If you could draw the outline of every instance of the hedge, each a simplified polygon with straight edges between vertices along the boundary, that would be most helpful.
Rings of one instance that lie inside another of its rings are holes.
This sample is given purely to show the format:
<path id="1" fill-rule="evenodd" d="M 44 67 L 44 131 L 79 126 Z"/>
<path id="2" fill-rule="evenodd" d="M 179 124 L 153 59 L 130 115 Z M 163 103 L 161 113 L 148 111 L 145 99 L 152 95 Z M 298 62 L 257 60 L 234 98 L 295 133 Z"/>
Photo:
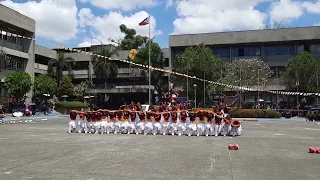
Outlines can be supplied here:
<path id="1" fill-rule="evenodd" d="M 55 103 L 55 107 L 60 108 L 86 108 L 89 106 L 87 105 L 89 104 L 78 101 L 62 101 Z"/>
<path id="2" fill-rule="evenodd" d="M 280 118 L 282 116 L 280 112 L 274 110 L 260 109 L 240 109 L 234 108 L 229 111 L 230 116 L 236 118 Z"/>

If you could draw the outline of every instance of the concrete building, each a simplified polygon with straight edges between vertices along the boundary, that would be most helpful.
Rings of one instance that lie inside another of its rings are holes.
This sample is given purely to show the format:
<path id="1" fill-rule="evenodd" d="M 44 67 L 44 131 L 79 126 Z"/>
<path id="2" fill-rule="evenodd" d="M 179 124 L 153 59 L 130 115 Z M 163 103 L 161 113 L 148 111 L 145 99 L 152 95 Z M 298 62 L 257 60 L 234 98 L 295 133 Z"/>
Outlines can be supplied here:
<path id="1" fill-rule="evenodd" d="M 231 62 L 235 58 L 240 58 L 244 59 L 251 58 L 260 58 L 274 71 L 278 71 L 278 73 L 285 70 L 285 66 L 291 57 L 307 51 L 316 57 L 320 57 L 320 27 L 300 27 L 298 28 L 268 29 L 264 30 L 237 31 L 233 32 L 208 33 L 200 34 L 170 35 L 169 40 L 170 56 L 171 56 L 170 60 L 173 62 L 177 54 L 182 54 L 187 47 L 199 45 L 201 43 L 211 48 L 212 48 L 214 54 L 219 56 L 226 62 Z M 256 88 L 270 90 L 285 90 L 285 87 L 281 81 L 277 83 L 275 79 L 269 81 L 262 87 L 253 87 Z M 255 99 L 262 98 L 269 101 L 277 102 L 277 95 L 264 95 L 260 92 L 259 98 L 257 93 L 250 93 L 250 97 L 246 99 Z M 280 101 L 285 99 L 281 98 Z"/>

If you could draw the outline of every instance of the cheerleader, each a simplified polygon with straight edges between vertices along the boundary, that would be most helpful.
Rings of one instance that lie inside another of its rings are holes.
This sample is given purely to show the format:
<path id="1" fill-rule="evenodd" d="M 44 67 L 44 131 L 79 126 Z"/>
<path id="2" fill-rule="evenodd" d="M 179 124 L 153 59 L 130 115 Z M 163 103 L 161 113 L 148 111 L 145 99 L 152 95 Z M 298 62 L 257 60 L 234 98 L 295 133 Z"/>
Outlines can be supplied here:
<path id="1" fill-rule="evenodd" d="M 186 130 L 187 124 L 187 120 L 188 112 L 186 110 L 182 110 L 181 112 L 180 110 L 180 121 L 178 125 L 178 136 L 181 136 Z"/>
<path id="2" fill-rule="evenodd" d="M 131 110 L 133 111 L 129 111 L 130 119 L 130 125 L 128 127 L 128 134 L 133 133 L 133 131 L 136 131 L 136 126 L 137 114 L 135 110 Z"/>
<path id="3" fill-rule="evenodd" d="M 115 130 L 116 116 L 116 111 L 109 111 L 109 121 L 107 125 L 107 134 L 109 134 L 109 133 L 114 131 Z"/>
<path id="4" fill-rule="evenodd" d="M 237 120 L 233 121 L 231 123 L 231 135 L 234 136 L 240 136 L 242 131 L 242 127 L 239 121 Z"/>
<path id="5" fill-rule="evenodd" d="M 159 112 L 155 112 L 153 113 L 154 121 L 155 121 L 153 125 L 153 135 L 155 135 L 159 132 L 157 131 L 160 131 L 162 126 L 161 125 L 161 120 L 163 119 L 162 115 L 163 114 Z"/>
<path id="6" fill-rule="evenodd" d="M 191 136 L 197 129 L 196 116 L 197 118 L 197 112 L 191 112 L 193 111 L 189 112 L 188 111 L 189 119 L 190 123 L 188 124 L 186 129 L 188 136 Z"/>
<path id="7" fill-rule="evenodd" d="M 215 125 L 214 126 L 214 130 L 215 136 L 218 136 L 221 131 L 221 127 L 223 115 L 222 113 L 218 112 L 215 117 L 215 122 L 214 120 Z"/>
<path id="8" fill-rule="evenodd" d="M 144 135 L 146 135 L 151 132 L 153 131 L 153 124 L 152 117 L 153 113 L 151 111 L 147 111 L 146 114 L 146 120 L 147 122 L 145 124 L 144 131 Z"/>
<path id="9" fill-rule="evenodd" d="M 175 133 L 177 130 L 178 119 L 178 115 L 177 111 L 171 111 L 171 122 L 168 127 L 168 129 L 171 133 L 171 135 L 175 135 Z"/>
<path id="10" fill-rule="evenodd" d="M 140 111 L 138 112 L 139 122 L 137 124 L 136 129 L 137 127 L 136 134 L 142 133 L 142 131 L 144 131 L 145 124 L 145 120 L 146 116 L 145 112 Z"/>
<path id="11" fill-rule="evenodd" d="M 128 127 L 130 126 L 129 119 L 129 112 L 128 110 L 124 110 L 123 113 L 123 121 L 120 127 L 120 132 L 124 132 L 124 131 L 128 134 L 130 134 L 130 130 L 129 132 Z"/>
<path id="12" fill-rule="evenodd" d="M 108 110 L 104 110 L 106 109 L 102 110 L 101 109 L 102 117 L 102 121 L 100 126 L 101 134 L 105 133 L 107 132 L 108 118 L 108 114 L 109 114 Z"/>
<path id="13" fill-rule="evenodd" d="M 76 122 L 77 112 L 76 110 L 71 110 L 70 113 L 70 120 L 68 124 L 68 133 L 71 133 L 72 131 L 76 131 L 77 126 Z"/>
<path id="14" fill-rule="evenodd" d="M 87 121 L 85 117 L 85 112 L 79 111 L 78 113 L 80 118 L 79 125 L 79 129 L 78 133 L 82 133 L 82 132 L 86 133 L 88 132 L 87 125 Z"/>
<path id="15" fill-rule="evenodd" d="M 95 134 L 99 133 L 100 132 L 101 134 L 102 130 L 101 132 L 102 117 L 102 112 L 103 111 L 100 110 L 96 111 L 95 115 L 96 115 L 95 130 Z"/>
<path id="16" fill-rule="evenodd" d="M 231 130 L 231 125 L 232 119 L 228 114 L 227 117 L 223 118 L 224 120 L 223 119 L 222 130 L 222 135 L 224 136 L 229 135 L 229 134 Z"/>
<path id="17" fill-rule="evenodd" d="M 116 112 L 117 120 L 115 124 L 114 123 L 115 131 L 114 129 L 114 134 L 117 134 L 119 132 L 121 135 L 122 131 L 120 131 L 120 128 L 123 122 L 123 111 L 121 110 L 117 110 Z"/>
<path id="18" fill-rule="evenodd" d="M 87 125 L 87 129 L 88 131 L 86 132 L 91 133 L 92 129 L 91 131 L 92 127 L 92 113 L 93 112 L 89 111 L 86 113 Z"/>
<path id="19" fill-rule="evenodd" d="M 209 136 L 210 135 L 211 137 L 213 130 L 213 123 L 214 113 L 212 111 L 208 111 L 207 115 L 206 119 L 207 117 L 207 121 L 205 127 L 205 136 Z"/>
<path id="20" fill-rule="evenodd" d="M 163 112 L 162 116 L 163 114 L 162 132 L 163 133 L 161 134 L 166 135 L 167 130 L 170 123 L 170 119 L 171 115 L 170 112 L 166 111 L 164 112 Z"/>
<path id="21" fill-rule="evenodd" d="M 95 111 L 93 111 L 91 115 L 92 115 L 92 120 L 91 129 L 91 133 L 94 133 L 92 134 L 96 133 L 97 127 L 97 112 Z"/>
<path id="22" fill-rule="evenodd" d="M 197 136 L 200 136 L 201 133 L 201 136 L 204 131 L 205 119 L 207 112 L 208 111 L 201 110 L 197 112 L 197 115 L 199 119 L 199 122 L 197 124 Z"/>

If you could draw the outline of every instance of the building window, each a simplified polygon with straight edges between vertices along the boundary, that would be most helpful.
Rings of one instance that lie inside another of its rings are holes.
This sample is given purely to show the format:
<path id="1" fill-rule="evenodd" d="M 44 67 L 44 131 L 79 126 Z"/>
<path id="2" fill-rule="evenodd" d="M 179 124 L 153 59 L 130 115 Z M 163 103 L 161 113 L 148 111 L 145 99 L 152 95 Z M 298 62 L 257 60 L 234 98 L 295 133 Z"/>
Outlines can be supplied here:
<path id="1" fill-rule="evenodd" d="M 222 57 L 230 57 L 230 49 L 228 48 L 214 48 L 213 52 L 215 56 L 216 55 Z"/>
<path id="2" fill-rule="evenodd" d="M 252 56 L 260 56 L 261 54 L 260 47 L 236 47 L 238 48 L 234 48 L 234 57 Z"/>
<path id="3" fill-rule="evenodd" d="M 295 49 L 294 45 L 275 45 L 271 46 L 265 46 L 264 48 L 265 56 L 269 56 L 282 55 L 294 55 L 295 53 Z"/>
<path id="4" fill-rule="evenodd" d="M 169 67 L 169 58 L 164 58 L 164 65 L 165 67 Z"/>
<path id="5" fill-rule="evenodd" d="M 310 53 L 315 54 L 320 54 L 320 44 L 313 44 L 315 45 L 310 45 Z"/>

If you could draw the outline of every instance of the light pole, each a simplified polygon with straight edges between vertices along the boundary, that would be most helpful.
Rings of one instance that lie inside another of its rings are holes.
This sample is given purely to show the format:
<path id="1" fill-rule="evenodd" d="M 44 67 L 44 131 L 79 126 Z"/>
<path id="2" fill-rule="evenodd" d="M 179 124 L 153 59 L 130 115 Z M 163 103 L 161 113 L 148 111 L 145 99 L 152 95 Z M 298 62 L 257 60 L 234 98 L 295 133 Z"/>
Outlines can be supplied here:
<path id="1" fill-rule="evenodd" d="M 299 98 L 298 100 L 299 96 L 298 89 L 299 84 L 298 73 L 296 70 L 296 89 L 297 97 L 296 95 L 297 105 L 297 115 L 299 118 Z"/>
<path id="2" fill-rule="evenodd" d="M 197 84 L 195 84 L 193 85 L 194 89 L 195 96 L 194 100 L 194 104 L 195 108 L 197 107 L 196 104 L 196 92 Z"/>
<path id="3" fill-rule="evenodd" d="M 187 69 L 187 88 L 186 86 L 187 91 L 186 89 L 187 93 L 186 91 L 187 95 L 186 93 L 187 99 L 187 104 L 189 101 L 189 92 L 188 94 L 189 88 L 189 82 L 188 78 L 189 80 L 188 75 L 188 67 Z"/>

